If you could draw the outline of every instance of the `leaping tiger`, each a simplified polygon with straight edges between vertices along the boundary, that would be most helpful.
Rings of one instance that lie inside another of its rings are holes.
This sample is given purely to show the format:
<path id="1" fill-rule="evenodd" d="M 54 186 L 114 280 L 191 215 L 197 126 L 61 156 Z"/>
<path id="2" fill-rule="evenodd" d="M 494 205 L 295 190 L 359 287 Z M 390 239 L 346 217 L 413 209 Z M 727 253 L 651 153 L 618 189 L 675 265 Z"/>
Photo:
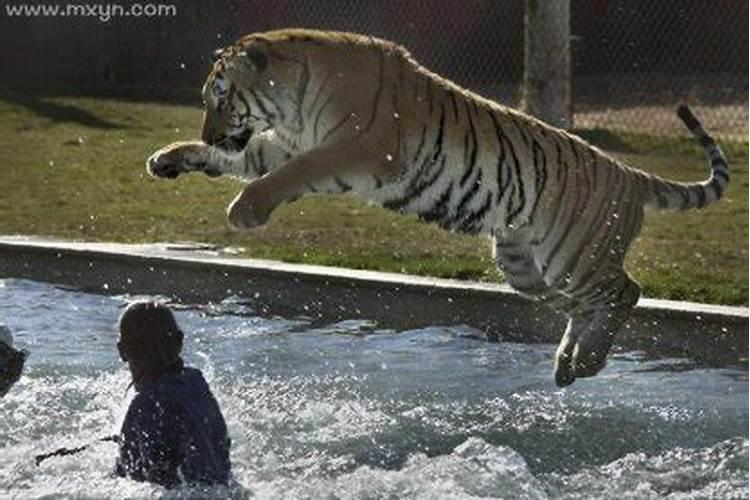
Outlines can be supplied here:
<path id="1" fill-rule="evenodd" d="M 220 52 L 202 90 L 205 112 L 201 141 L 174 143 L 151 155 L 146 167 L 153 176 L 173 178 L 182 173 L 201 171 L 211 176 L 230 175 L 250 182 L 228 207 L 228 221 L 234 228 L 249 229 L 264 224 L 275 207 L 309 193 L 351 193 L 391 210 L 411 214 L 452 231 L 490 235 L 494 241 L 494 257 L 509 283 L 520 293 L 543 302 L 568 316 L 567 327 L 555 355 L 555 380 L 558 386 L 570 385 L 576 378 L 595 375 L 604 365 L 614 338 L 639 298 L 641 288 L 623 268 L 624 255 L 641 228 L 644 207 L 663 209 L 700 208 L 720 198 L 730 178 L 726 158 L 686 105 L 678 108 L 677 114 L 703 146 L 710 165 L 710 177 L 702 183 L 680 183 L 662 179 L 627 166 L 574 135 L 472 93 L 424 68 L 403 48 L 391 42 L 356 34 L 293 29 L 248 35 Z"/>

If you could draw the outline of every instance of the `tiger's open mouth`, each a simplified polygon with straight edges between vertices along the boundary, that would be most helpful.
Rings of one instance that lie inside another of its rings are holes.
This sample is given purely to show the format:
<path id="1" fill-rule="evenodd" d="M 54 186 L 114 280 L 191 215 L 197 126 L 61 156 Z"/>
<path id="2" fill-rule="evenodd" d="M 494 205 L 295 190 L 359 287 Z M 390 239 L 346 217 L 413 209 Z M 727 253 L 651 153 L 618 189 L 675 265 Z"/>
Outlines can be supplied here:
<path id="1" fill-rule="evenodd" d="M 235 136 L 225 136 L 214 142 L 214 145 L 220 149 L 229 152 L 238 152 L 244 150 L 253 134 L 253 129 L 247 129 L 240 134 Z"/>

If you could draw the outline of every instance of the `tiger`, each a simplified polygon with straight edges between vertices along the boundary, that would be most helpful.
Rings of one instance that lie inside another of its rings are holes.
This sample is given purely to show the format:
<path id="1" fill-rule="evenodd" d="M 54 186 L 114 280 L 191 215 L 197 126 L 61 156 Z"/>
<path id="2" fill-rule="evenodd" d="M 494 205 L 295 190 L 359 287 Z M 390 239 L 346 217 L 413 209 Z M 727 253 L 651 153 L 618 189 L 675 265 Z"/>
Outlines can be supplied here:
<path id="1" fill-rule="evenodd" d="M 565 316 L 567 323 L 554 356 L 554 381 L 560 388 L 597 373 L 604 367 L 616 333 L 622 328 L 641 295 L 641 287 L 623 267 L 626 251 L 641 229 L 645 209 L 698 209 L 720 199 L 730 179 L 727 158 L 685 103 L 677 107 L 677 115 L 702 146 L 710 167 L 710 177 L 703 182 L 677 183 L 631 167 L 571 133 L 465 89 L 420 65 L 404 47 L 389 41 L 360 34 L 299 29 L 286 29 L 247 35 L 219 52 L 203 88 L 204 117 L 200 141 L 176 142 L 155 152 L 147 161 L 147 170 L 154 177 L 174 178 L 183 173 L 200 172 L 212 176 L 230 175 L 247 183 L 226 209 L 230 226 L 243 231 L 263 225 L 278 206 L 312 193 L 331 194 L 348 193 L 389 210 L 412 215 L 450 231 L 490 237 L 494 260 L 507 281 L 520 295 L 537 300 Z"/>

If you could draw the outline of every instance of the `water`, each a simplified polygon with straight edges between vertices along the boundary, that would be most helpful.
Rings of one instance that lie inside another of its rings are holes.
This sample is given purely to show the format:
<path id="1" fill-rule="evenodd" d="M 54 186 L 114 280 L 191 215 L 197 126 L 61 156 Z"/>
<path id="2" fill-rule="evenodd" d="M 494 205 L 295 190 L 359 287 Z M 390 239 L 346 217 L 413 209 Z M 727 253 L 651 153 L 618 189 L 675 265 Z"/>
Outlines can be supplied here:
<path id="1" fill-rule="evenodd" d="M 704 368 L 684 359 L 648 359 L 636 352 L 618 354 L 600 376 L 559 391 L 552 382 L 552 345 L 493 344 L 475 339 L 478 332 L 467 327 L 436 327 L 399 332 L 380 329 L 364 321 L 348 321 L 320 328 L 303 319 L 261 319 L 248 307 L 230 299 L 220 304 L 182 308 L 176 315 L 186 334 L 185 361 L 203 370 L 225 414 L 233 444 L 231 456 L 236 483 L 230 490 L 178 491 L 170 495 L 254 495 L 260 498 L 664 498 L 747 498 L 748 481 L 748 371 L 742 367 Z M 52 458 L 36 468 L 32 456 L 64 446 L 75 447 L 116 431 L 127 404 L 128 375 L 115 350 L 116 321 L 123 305 L 134 297 L 108 297 L 80 293 L 26 281 L 0 280 L 0 319 L 12 328 L 18 345 L 31 351 L 25 375 L 0 404 L 0 497 L 140 497 L 163 494 L 163 489 L 111 476 L 117 445 L 102 442 L 75 456 Z"/>

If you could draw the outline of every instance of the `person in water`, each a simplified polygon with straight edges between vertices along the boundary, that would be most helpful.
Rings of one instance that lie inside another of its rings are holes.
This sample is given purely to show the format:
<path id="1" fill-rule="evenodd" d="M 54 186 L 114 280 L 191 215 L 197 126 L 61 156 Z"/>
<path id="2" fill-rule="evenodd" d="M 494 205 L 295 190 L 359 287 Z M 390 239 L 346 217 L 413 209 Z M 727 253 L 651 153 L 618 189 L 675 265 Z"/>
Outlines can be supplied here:
<path id="1" fill-rule="evenodd" d="M 115 473 L 120 476 L 154 483 L 170 488 L 181 484 L 198 485 L 227 484 L 230 476 L 229 445 L 226 425 L 218 404 L 200 371 L 185 366 L 181 357 L 183 334 L 169 308 L 162 304 L 151 302 L 139 302 L 131 305 L 123 312 L 119 322 L 120 335 L 117 345 L 121 358 L 128 364 L 136 394 L 127 411 L 118 440 L 119 452 Z"/>
<path id="2" fill-rule="evenodd" d="M 13 339 L 10 330 L 4 325 L 0 324 L 0 398 L 4 397 L 13 385 L 20 379 L 27 356 L 25 351 L 13 348 Z"/>

